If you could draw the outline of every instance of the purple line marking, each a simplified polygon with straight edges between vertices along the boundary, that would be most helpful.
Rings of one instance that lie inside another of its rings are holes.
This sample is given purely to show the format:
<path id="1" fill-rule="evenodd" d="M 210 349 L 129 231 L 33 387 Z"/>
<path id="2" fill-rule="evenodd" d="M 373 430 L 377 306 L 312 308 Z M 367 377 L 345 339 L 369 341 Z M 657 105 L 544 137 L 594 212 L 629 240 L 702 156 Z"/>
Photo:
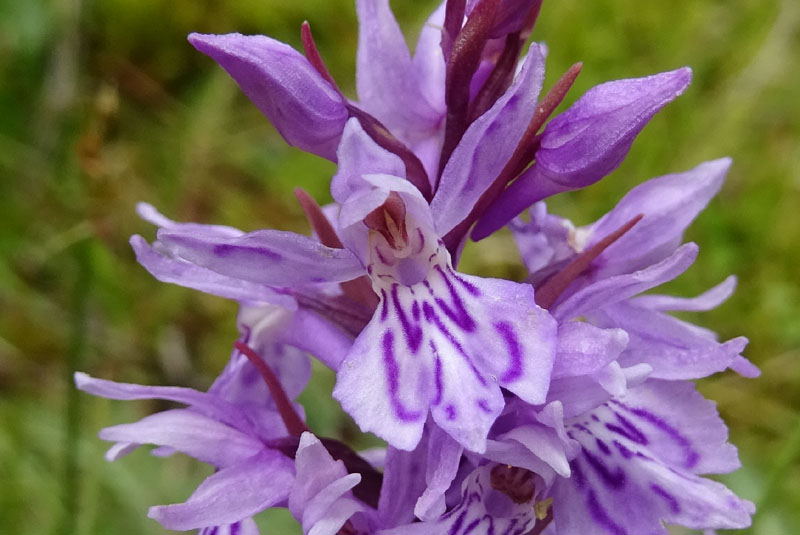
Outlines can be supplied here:
<path id="1" fill-rule="evenodd" d="M 658 416 L 644 409 L 636 408 L 632 408 L 622 405 L 625 408 L 638 417 L 650 423 L 665 433 L 678 445 L 682 448 L 685 457 L 684 464 L 684 468 L 691 468 L 697 465 L 700 459 L 699 453 L 693 449 L 691 442 L 675 428 Z"/>
<path id="2" fill-rule="evenodd" d="M 397 394 L 399 385 L 399 370 L 394 355 L 393 342 L 394 344 L 394 335 L 391 330 L 387 330 L 384 334 L 382 340 L 383 359 L 389 383 L 389 394 L 392 407 L 397 418 L 405 422 L 416 421 L 422 415 L 420 411 L 409 411 L 398 398 Z"/>
<path id="3" fill-rule="evenodd" d="M 511 324 L 504 322 L 499 322 L 494 324 L 495 329 L 503 338 L 509 353 L 510 362 L 508 367 L 500 378 L 501 384 L 506 384 L 518 380 L 523 374 L 523 363 L 522 348 Z"/>
<path id="4" fill-rule="evenodd" d="M 412 353 L 416 353 L 419 349 L 423 338 L 423 332 L 421 326 L 417 324 L 412 325 L 399 301 L 398 290 L 399 285 L 393 284 L 391 291 L 392 303 L 394 307 L 401 324 L 407 344 Z"/>
<path id="5" fill-rule="evenodd" d="M 479 382 L 482 386 L 486 386 L 487 382 L 472 361 L 456 338 L 449 332 L 440 319 L 431 305 L 427 302 L 423 304 L 423 313 L 426 320 L 436 326 L 437 328 L 464 359 Z"/>
<path id="6" fill-rule="evenodd" d="M 618 467 L 615 471 L 611 471 L 603 462 L 603 461 L 584 448 L 583 450 L 583 454 L 591 467 L 597 472 L 604 484 L 613 489 L 620 489 L 625 486 L 626 478 L 625 471 Z"/>
<path id="7" fill-rule="evenodd" d="M 658 485 L 651 483 L 650 488 L 654 493 L 662 498 L 666 501 L 669 508 L 672 513 L 677 514 L 681 513 L 681 508 L 679 502 L 674 496 Z"/>
<path id="8" fill-rule="evenodd" d="M 627 531 L 611 519 L 607 512 L 599 502 L 594 492 L 590 490 L 587 495 L 587 506 L 592 517 L 596 521 L 605 528 L 609 530 L 612 535 L 627 535 Z"/>

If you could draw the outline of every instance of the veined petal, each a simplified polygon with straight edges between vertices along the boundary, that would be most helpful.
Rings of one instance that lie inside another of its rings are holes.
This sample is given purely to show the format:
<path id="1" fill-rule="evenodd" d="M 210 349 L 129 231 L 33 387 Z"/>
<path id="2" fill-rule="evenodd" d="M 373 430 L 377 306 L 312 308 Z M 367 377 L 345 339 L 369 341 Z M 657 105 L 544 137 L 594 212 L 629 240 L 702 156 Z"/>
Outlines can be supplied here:
<path id="1" fill-rule="evenodd" d="M 415 504 L 426 488 L 426 482 L 421 475 L 425 469 L 427 445 L 427 434 L 424 434 L 416 449 L 412 451 L 406 451 L 388 446 L 386 453 L 386 458 L 378 508 L 378 517 L 380 525 L 391 526 L 409 524 L 415 520 L 414 512 Z"/>
<path id="2" fill-rule="evenodd" d="M 637 135 L 656 113 L 685 90 L 691 80 L 691 70 L 687 67 L 642 78 L 611 81 L 592 88 L 570 107 L 547 124 L 542 136 L 535 163 L 513 183 L 489 208 L 476 228 L 477 236 L 487 236 L 504 225 L 534 203 L 558 193 L 589 186 L 612 172 L 624 159 Z"/>
<path id="3" fill-rule="evenodd" d="M 446 111 L 444 92 L 446 72 L 446 62 L 441 48 L 442 30 L 445 12 L 445 2 L 442 2 L 428 18 L 421 29 L 414 53 L 413 65 L 419 89 L 433 109 L 443 116 Z"/>
<path id="4" fill-rule="evenodd" d="M 679 248 L 669 257 L 659 263 L 633 273 L 609 277 L 589 284 L 579 290 L 554 307 L 553 312 L 554 316 L 560 320 L 570 319 L 604 306 L 615 303 L 659 285 L 673 279 L 685 271 L 695 260 L 698 250 L 697 244 L 687 243 Z"/>
<path id="5" fill-rule="evenodd" d="M 260 302 L 266 302 L 278 304 L 285 308 L 290 309 L 296 308 L 296 302 L 289 296 L 280 294 L 268 286 L 223 275 L 209 269 L 204 268 L 182 259 L 174 258 L 158 252 L 152 247 L 140 235 L 135 235 L 130 238 L 130 243 L 135 253 L 137 261 L 158 280 L 179 285 L 222 297 L 239 301 Z"/>
<path id="6" fill-rule="evenodd" d="M 667 295 L 660 295 L 650 294 L 636 297 L 629 300 L 630 305 L 661 312 L 672 311 L 692 311 L 696 312 L 712 310 L 727 300 L 733 293 L 737 284 L 737 278 L 732 274 L 718 285 L 693 298 L 685 298 Z"/>
<path id="7" fill-rule="evenodd" d="M 731 158 L 724 158 L 701 164 L 694 169 L 681 173 L 667 175 L 649 180 L 631 190 L 613 209 L 587 230 L 592 234 L 585 247 L 591 246 L 639 214 L 645 215 L 634 227 L 599 255 L 593 263 L 595 270 L 605 273 L 621 273 L 640 269 L 663 259 L 673 251 L 676 243 L 680 242 L 684 231 L 720 189 L 731 163 Z"/>
<path id="8" fill-rule="evenodd" d="M 409 286 L 394 283 L 381 289 L 381 302 L 371 322 L 356 340 L 352 350 L 340 368 L 334 395 L 364 431 L 372 431 L 399 449 L 413 449 L 419 440 L 429 409 L 435 422 L 468 450 L 484 451 L 487 432 L 504 405 L 500 387 L 505 387 L 530 403 L 543 403 L 546 397 L 555 348 L 556 323 L 551 316 L 534 304 L 532 286 L 494 279 L 482 279 L 455 273 L 450 268 L 436 266 L 422 282 Z"/>
<path id="9" fill-rule="evenodd" d="M 301 436 L 295 459 L 296 477 L 289 498 L 288 506 L 293 516 L 302 524 L 304 534 L 325 535 L 335 535 L 347 519 L 356 512 L 362 510 L 362 506 L 352 498 L 349 491 L 361 480 L 360 474 L 348 474 L 342 461 L 335 461 L 320 440 L 310 433 L 306 432 Z"/>
<path id="10" fill-rule="evenodd" d="M 175 530 L 186 530 L 238 522 L 286 499 L 293 480 L 292 461 L 279 452 L 264 449 L 260 454 L 246 461 L 220 470 L 206 479 L 185 503 L 173 505 L 151 507 L 147 516 L 160 522 L 165 528 Z"/>
<path id="11" fill-rule="evenodd" d="M 205 35 L 193 33 L 189 37 L 190 43 L 200 51 L 216 60 L 234 79 L 249 98 L 272 123 L 288 143 L 301 149 L 335 161 L 336 153 L 342 130 L 349 115 L 342 97 L 314 68 L 303 55 L 287 45 L 265 36 L 246 36 L 239 34 L 215 35 Z"/>
<path id="12" fill-rule="evenodd" d="M 747 338 L 739 337 L 724 343 L 720 343 L 695 326 L 668 315 L 624 302 L 619 302 L 604 307 L 600 310 L 591 314 L 592 319 L 601 326 L 622 328 L 629 334 L 630 342 L 618 361 L 623 365 L 631 365 L 645 363 L 654 368 L 651 377 L 672 380 L 701 378 L 726 369 L 734 364 L 747 344 Z"/>
<path id="13" fill-rule="evenodd" d="M 754 509 L 751 503 L 738 498 L 721 484 L 701 478 L 695 474 L 731 471 L 739 466 L 735 448 L 727 443 L 727 431 L 713 405 L 698 394 L 690 383 L 651 380 L 624 396 L 569 422 L 569 433 L 582 445 L 582 451 L 572 462 L 573 476 L 569 479 L 558 480 L 553 487 L 555 522 L 561 531 L 591 535 L 636 535 L 642 533 L 667 533 L 661 522 L 676 523 L 694 529 L 744 528 L 748 526 Z"/>
<path id="14" fill-rule="evenodd" d="M 251 232 L 238 238 L 226 239 L 200 234 L 163 229 L 158 232 L 158 239 L 174 255 L 226 276 L 254 282 L 279 286 L 287 286 L 325 282 L 339 282 L 353 279 L 363 274 L 363 267 L 352 253 L 345 249 L 332 249 L 321 244 L 311 238 L 290 232 L 267 230 Z"/>
<path id="15" fill-rule="evenodd" d="M 462 446 L 439 428 L 435 426 L 431 430 L 428 444 L 427 461 L 425 477 L 426 485 L 425 490 L 416 503 L 414 510 L 415 516 L 422 520 L 434 520 L 440 517 L 446 511 L 445 493 L 450 487 L 457 474 L 464 449 Z"/>
<path id="16" fill-rule="evenodd" d="M 510 88 L 492 107 L 470 125 L 443 170 L 439 187 L 431 203 L 431 209 L 435 217 L 437 234 L 443 236 L 466 217 L 480 197 L 498 175 L 515 150 L 516 146 L 526 129 L 535 110 L 544 77 L 544 62 L 539 45 L 534 43 L 530 47 L 521 69 Z"/>
<path id="17" fill-rule="evenodd" d="M 160 228 L 179 229 L 188 232 L 195 232 L 222 237 L 238 237 L 245 233 L 237 228 L 223 225 L 212 225 L 189 222 L 177 222 L 161 214 L 153 205 L 143 202 L 139 202 L 136 206 L 137 215 L 144 220 Z"/>
<path id="18" fill-rule="evenodd" d="M 558 347 L 552 375 L 552 379 L 590 374 L 598 371 L 616 359 L 625 348 L 628 342 L 628 335 L 621 329 L 602 329 L 587 323 L 570 321 L 560 324 L 558 328 Z"/>
<path id="19" fill-rule="evenodd" d="M 264 449 L 264 443 L 253 437 L 197 412 L 185 409 L 173 409 L 148 416 L 134 423 L 117 425 L 105 428 L 98 433 L 101 439 L 109 441 L 159 445 L 169 447 L 217 467 L 224 467 L 238 463 L 255 455 Z"/>
<path id="20" fill-rule="evenodd" d="M 82 372 L 76 372 L 73 377 L 77 388 L 93 395 L 118 400 L 134 400 L 161 399 L 189 405 L 195 410 L 211 418 L 241 430 L 249 430 L 251 426 L 244 414 L 233 404 L 215 395 L 201 392 L 186 387 L 172 387 L 146 386 L 142 385 L 116 382 L 94 378 Z"/>
<path id="21" fill-rule="evenodd" d="M 360 105 L 367 111 L 406 141 L 410 140 L 405 133 L 424 132 L 433 129 L 442 116 L 428 102 L 420 89 L 405 39 L 391 11 L 388 0 L 357 0 L 356 5 L 359 22 L 359 41 L 357 57 L 357 75 L 356 82 Z"/>

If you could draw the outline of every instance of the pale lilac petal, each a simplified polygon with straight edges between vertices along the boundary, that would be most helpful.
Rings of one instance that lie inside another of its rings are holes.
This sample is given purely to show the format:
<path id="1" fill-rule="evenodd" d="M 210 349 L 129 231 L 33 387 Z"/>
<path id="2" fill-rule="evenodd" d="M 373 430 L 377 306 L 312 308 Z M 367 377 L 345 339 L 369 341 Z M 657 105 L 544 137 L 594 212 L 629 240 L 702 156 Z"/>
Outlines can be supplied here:
<path id="1" fill-rule="evenodd" d="M 446 511 L 445 493 L 450 487 L 458 471 L 461 458 L 464 448 L 440 429 L 433 426 L 429 437 L 425 478 L 426 486 L 425 490 L 416 503 L 414 510 L 415 515 L 421 520 L 426 521 L 434 520 L 441 516 Z"/>
<path id="2" fill-rule="evenodd" d="M 510 222 L 509 226 L 523 261 L 530 274 L 528 279 L 535 287 L 555 273 L 577 254 L 580 245 L 581 229 L 577 229 L 569 220 L 547 213 L 547 208 L 545 202 L 539 202 L 529 209 L 530 221 L 525 222 L 518 218 Z"/>
<path id="3" fill-rule="evenodd" d="M 696 474 L 726 472 L 739 467 L 735 448 L 727 443 L 727 431 L 713 404 L 703 399 L 690 383 L 651 380 L 627 394 L 569 422 L 570 434 L 581 443 L 582 451 L 572 462 L 573 474 L 571 478 L 556 481 L 553 491 L 554 500 L 555 521 L 560 530 L 591 535 L 654 533 L 666 533 L 661 522 L 680 524 L 693 529 L 714 528 L 743 528 L 748 526 L 754 509 L 751 503 L 739 499 L 721 484 L 701 478 Z"/>
<path id="4" fill-rule="evenodd" d="M 426 433 L 414 451 L 406 451 L 391 447 L 387 447 L 383 479 L 378 507 L 378 517 L 380 525 L 389 526 L 395 526 L 413 522 L 415 518 L 414 511 L 416 502 L 426 488 L 426 482 L 422 476 L 425 470 L 427 444 Z"/>
<path id="5" fill-rule="evenodd" d="M 429 16 L 420 32 L 414 52 L 413 66 L 419 90 L 433 109 L 443 116 L 446 110 L 444 93 L 446 72 L 446 65 L 441 46 L 442 28 L 444 23 L 445 3 L 443 1 L 435 11 Z"/>
<path id="6" fill-rule="evenodd" d="M 349 115 L 342 97 L 314 68 L 303 55 L 287 45 L 265 36 L 246 36 L 239 34 L 215 35 L 203 35 L 194 33 L 189 36 L 190 43 L 196 48 L 216 60 L 236 81 L 248 97 L 271 122 L 289 144 L 304 150 L 335 161 L 335 152 L 345 123 Z"/>
<path id="7" fill-rule="evenodd" d="M 706 335 L 704 331 L 699 333 L 694 325 L 665 314 L 636 306 L 625 302 L 618 302 L 604 307 L 600 310 L 591 314 L 592 319 L 603 327 L 620 327 L 628 333 L 630 340 L 619 361 L 622 365 L 648 364 L 653 368 L 652 377 L 663 379 L 697 379 L 724 370 L 732 365 L 737 359 L 747 343 L 747 338 L 739 337 L 724 343 L 720 343 Z"/>
<path id="8" fill-rule="evenodd" d="M 512 440 L 524 446 L 526 450 L 548 465 L 551 470 L 562 477 L 569 477 L 570 473 L 568 454 L 572 453 L 572 449 L 569 444 L 565 442 L 559 434 L 558 430 L 541 424 L 530 424 L 517 427 L 499 436 L 497 440 Z M 547 472 L 536 471 L 543 478 Z M 549 478 L 545 477 L 545 481 L 549 482 Z"/>
<path id="9" fill-rule="evenodd" d="M 253 456 L 264 449 L 264 443 L 253 437 L 194 411 L 183 409 L 173 409 L 148 416 L 134 423 L 118 425 L 102 429 L 99 434 L 100 439 L 110 441 L 167 446 L 217 467 L 230 466 Z"/>
<path id="10" fill-rule="evenodd" d="M 623 384 L 626 389 L 632 388 L 639 385 L 648 377 L 652 370 L 648 364 L 640 364 L 626 368 L 621 368 L 617 362 L 613 362 L 604 368 L 592 374 L 558 379 L 553 380 L 548 395 L 548 402 L 558 402 L 562 404 L 564 418 L 571 418 L 586 412 L 610 400 L 614 394 L 608 390 L 619 390 L 619 385 Z"/>
<path id="11" fill-rule="evenodd" d="M 121 442 L 113 445 L 109 448 L 104 456 L 107 461 L 112 462 L 117 460 L 131 453 L 142 445 L 138 443 Z"/>
<path id="12" fill-rule="evenodd" d="M 521 69 L 510 88 L 489 110 L 471 124 L 458 144 L 443 171 L 439 188 L 431 203 L 431 208 L 436 218 L 436 229 L 441 237 L 467 216 L 479 198 L 497 176 L 514 151 L 518 142 L 525 131 L 535 110 L 538 96 L 542 86 L 544 75 L 544 62 L 539 46 L 534 43 L 530 47 Z"/>
<path id="13" fill-rule="evenodd" d="M 296 304 L 291 297 L 278 293 L 273 289 L 265 285 L 226 276 L 184 260 L 167 256 L 158 252 L 152 247 L 139 235 L 135 235 L 130 238 L 130 243 L 135 253 L 137 261 L 157 279 L 163 282 L 175 284 L 233 300 L 255 302 L 268 302 L 278 304 L 286 308 L 296 308 Z"/>
<path id="14" fill-rule="evenodd" d="M 180 387 L 160 387 L 116 382 L 94 378 L 82 372 L 75 372 L 74 377 L 76 387 L 81 390 L 93 395 L 118 400 L 134 400 L 161 399 L 189 405 L 195 410 L 211 418 L 236 428 L 245 430 L 251 427 L 247 419 L 236 406 L 212 394 L 203 393 L 190 388 Z"/>
<path id="15" fill-rule="evenodd" d="M 385 124 L 392 131 L 408 139 L 404 132 L 425 132 L 435 127 L 441 116 L 427 101 L 418 84 L 416 73 L 405 39 L 390 9 L 388 0 L 357 0 L 356 5 L 359 22 L 359 43 L 357 57 L 357 88 L 360 104 L 365 110 Z"/>
<path id="16" fill-rule="evenodd" d="M 162 214 L 153 206 L 148 203 L 140 202 L 136 205 L 137 215 L 146 221 L 160 228 L 176 229 L 200 232 L 210 235 L 215 235 L 221 237 L 229 237 L 231 238 L 241 236 L 244 232 L 236 228 L 223 225 L 211 225 L 188 222 L 177 222 L 168 218 Z"/>
<path id="17" fill-rule="evenodd" d="M 366 174 L 386 174 L 401 177 L 405 176 L 405 167 L 403 161 L 396 155 L 381 147 L 365 132 L 357 119 L 353 118 L 346 124 L 338 150 L 338 169 L 331 182 L 331 192 L 334 200 L 339 203 L 344 203 L 354 195 L 370 189 L 369 184 L 364 181 L 362 176 Z"/>
<path id="18" fill-rule="evenodd" d="M 332 249 L 321 244 L 311 238 L 290 232 L 270 230 L 255 231 L 234 239 L 222 239 L 197 233 L 186 233 L 179 231 L 161 229 L 158 234 L 158 238 L 172 254 L 195 264 L 226 276 L 269 285 L 288 286 L 313 283 L 347 281 L 363 274 L 363 268 L 357 259 L 347 249 Z"/>
<path id="19" fill-rule="evenodd" d="M 624 349 L 628 342 L 628 335 L 621 329 L 602 329 L 586 323 L 570 321 L 560 324 L 558 328 L 558 347 L 552 375 L 553 379 L 564 377 L 583 375 L 596 372 L 617 358 Z"/>
<path id="20" fill-rule="evenodd" d="M 621 273 L 640 269 L 661 260 L 670 254 L 681 240 L 684 231 L 720 189 L 731 163 L 731 158 L 723 158 L 701 164 L 687 172 L 668 175 L 649 180 L 631 190 L 612 210 L 589 228 L 591 237 L 586 246 L 590 246 L 607 236 L 639 214 L 645 215 L 633 228 L 599 255 L 593 263 L 594 270 L 606 273 Z"/>
<path id="21" fill-rule="evenodd" d="M 351 496 L 349 491 L 361 481 L 360 474 L 348 474 L 342 461 L 335 461 L 318 438 L 307 432 L 301 436 L 295 459 L 296 476 L 288 501 L 288 507 L 292 514 L 302 524 L 304 534 L 323 535 L 335 535 L 350 516 L 363 508 Z"/>
<path id="22" fill-rule="evenodd" d="M 371 322 L 356 340 L 351 352 L 340 367 L 334 395 L 364 431 L 372 431 L 400 449 L 413 449 L 419 439 L 429 408 L 435 422 L 466 448 L 478 452 L 483 451 L 488 430 L 504 405 L 500 385 L 533 404 L 545 401 L 555 350 L 556 324 L 552 317 L 534 304 L 532 286 L 496 279 L 484 279 L 463 275 L 437 267 L 422 282 L 412 286 L 392 285 L 391 289 L 382 291 L 381 302 Z"/>
<path id="23" fill-rule="evenodd" d="M 685 271 L 695 260 L 698 250 L 697 244 L 687 243 L 679 248 L 669 257 L 659 263 L 633 273 L 606 278 L 589 284 L 582 288 L 554 307 L 553 312 L 554 316 L 560 320 L 570 319 L 604 306 L 623 300 L 673 279 Z"/>
<path id="24" fill-rule="evenodd" d="M 501 227 L 534 203 L 558 193 L 588 186 L 598 181 L 615 169 L 627 154 L 636 136 L 656 113 L 685 90 L 691 80 L 691 70 L 687 67 L 643 78 L 612 81 L 592 88 L 567 110 L 550 121 L 544 130 L 534 165 L 514 182 L 492 205 L 475 228 L 472 239 L 482 239 Z"/>
<path id="25" fill-rule="evenodd" d="M 218 525 L 231 524 L 249 517 L 286 499 L 293 480 L 292 460 L 275 451 L 263 450 L 258 456 L 241 463 L 220 470 L 206 479 L 184 504 L 151 507 L 147 516 L 160 522 L 165 528 L 175 530 L 186 530 Z"/>
<path id="26" fill-rule="evenodd" d="M 293 314 L 291 323 L 286 329 L 283 335 L 283 340 L 287 343 L 314 356 L 332 370 L 336 371 L 351 348 L 353 343 L 353 338 L 330 322 L 313 312 L 307 311 L 301 309 Z M 315 336 L 306 336 L 308 332 L 313 332 Z"/>
<path id="27" fill-rule="evenodd" d="M 685 298 L 667 295 L 660 295 L 650 294 L 636 297 L 629 300 L 630 304 L 637 307 L 663 312 L 670 311 L 691 311 L 696 312 L 712 310 L 727 300 L 733 293 L 737 284 L 737 278 L 731 275 L 718 285 L 693 298 Z"/>

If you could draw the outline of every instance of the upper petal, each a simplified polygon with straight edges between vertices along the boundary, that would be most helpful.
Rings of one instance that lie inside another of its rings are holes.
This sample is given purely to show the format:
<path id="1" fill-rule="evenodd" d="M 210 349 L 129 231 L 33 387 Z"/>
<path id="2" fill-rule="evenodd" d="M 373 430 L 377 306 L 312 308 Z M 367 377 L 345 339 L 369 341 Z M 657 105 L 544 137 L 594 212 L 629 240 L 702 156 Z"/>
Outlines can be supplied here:
<path id="1" fill-rule="evenodd" d="M 237 238 L 226 239 L 199 233 L 163 229 L 158 232 L 158 238 L 172 254 L 226 276 L 270 285 L 285 286 L 324 282 L 336 282 L 350 280 L 363 274 L 363 267 L 352 253 L 345 249 L 331 249 L 308 237 L 289 232 L 270 230 L 262 230 L 249 233 Z"/>
<path id="2" fill-rule="evenodd" d="M 357 57 L 357 88 L 360 103 L 366 111 L 377 118 L 404 141 L 409 142 L 408 133 L 417 133 L 432 130 L 439 121 L 441 113 L 434 109 L 421 91 L 405 39 L 390 9 L 388 0 L 357 0 L 356 5 L 359 22 L 359 41 Z"/>
<path id="3" fill-rule="evenodd" d="M 346 121 L 349 115 L 342 97 L 314 68 L 304 56 L 287 45 L 265 36 L 245 36 L 240 34 L 206 35 L 192 33 L 188 40 L 196 48 L 216 60 L 236 81 L 248 97 L 273 124 L 289 144 L 335 161 L 335 152 Z"/>
<path id="4" fill-rule="evenodd" d="M 512 155 L 534 112 L 544 76 L 544 61 L 539 45 L 534 43 L 530 47 L 519 72 L 510 88 L 493 106 L 470 125 L 443 170 L 439 187 L 431 203 L 431 209 L 434 214 L 438 235 L 443 236 L 467 216 L 479 198 L 494 180 Z"/>

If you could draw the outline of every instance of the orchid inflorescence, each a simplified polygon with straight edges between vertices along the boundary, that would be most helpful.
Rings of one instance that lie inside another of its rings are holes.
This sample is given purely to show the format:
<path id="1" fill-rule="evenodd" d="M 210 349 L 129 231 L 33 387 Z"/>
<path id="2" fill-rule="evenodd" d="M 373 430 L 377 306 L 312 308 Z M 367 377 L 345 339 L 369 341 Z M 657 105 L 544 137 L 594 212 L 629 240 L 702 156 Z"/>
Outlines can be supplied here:
<path id="1" fill-rule="evenodd" d="M 206 393 L 183 387 L 151 387 L 105 381 L 80 373 L 74 377 L 80 390 L 114 399 L 163 399 L 187 405 L 102 430 L 99 437 L 114 443 L 106 458 L 114 461 L 144 444 L 155 444 L 157 456 L 181 451 L 216 468 L 184 504 L 151 507 L 149 514 L 166 528 L 210 534 L 258 534 L 253 516 L 269 507 L 287 507 L 306 534 L 643 535 L 667 533 L 664 523 L 705 530 L 748 527 L 755 508 L 719 483 L 700 476 L 734 471 L 740 463 L 713 403 L 703 399 L 690 381 L 729 369 L 751 378 L 759 371 L 741 355 L 746 338 L 719 342 L 715 333 L 671 316 L 670 311 L 704 311 L 720 305 L 735 289 L 733 276 L 696 298 L 643 293 L 677 277 L 692 265 L 699 247 L 682 243 L 682 233 L 720 188 L 731 162 L 727 157 L 642 183 L 595 223 L 580 227 L 547 211 L 544 198 L 597 183 L 617 167 L 646 123 L 690 84 L 691 70 L 684 68 L 643 78 L 612 81 L 590 89 L 564 112 L 551 118 L 582 68 L 576 63 L 542 96 L 546 48 L 535 42 L 522 54 L 540 11 L 541 0 L 447 0 L 426 20 L 412 57 L 386 0 L 358 0 L 357 101 L 346 98 L 325 65 L 307 22 L 301 28 L 304 53 L 264 36 L 190 34 L 189 42 L 222 66 L 290 144 L 338 164 L 330 185 L 334 204 L 322 208 L 301 188 L 295 194 L 313 229 L 312 237 L 270 229 L 246 233 L 230 227 L 174 222 L 143 203 L 139 215 L 159 228 L 155 242 L 132 236 L 136 259 L 159 280 L 239 301 L 239 336 L 228 364 Z M 311 374 L 309 354 L 337 373 L 334 397 L 362 429 L 386 441 L 386 449 L 361 453 L 335 438 L 315 436 L 295 400 Z M 467 275 L 456 270 L 462 247 L 508 226 L 529 274 L 522 282 Z"/>

